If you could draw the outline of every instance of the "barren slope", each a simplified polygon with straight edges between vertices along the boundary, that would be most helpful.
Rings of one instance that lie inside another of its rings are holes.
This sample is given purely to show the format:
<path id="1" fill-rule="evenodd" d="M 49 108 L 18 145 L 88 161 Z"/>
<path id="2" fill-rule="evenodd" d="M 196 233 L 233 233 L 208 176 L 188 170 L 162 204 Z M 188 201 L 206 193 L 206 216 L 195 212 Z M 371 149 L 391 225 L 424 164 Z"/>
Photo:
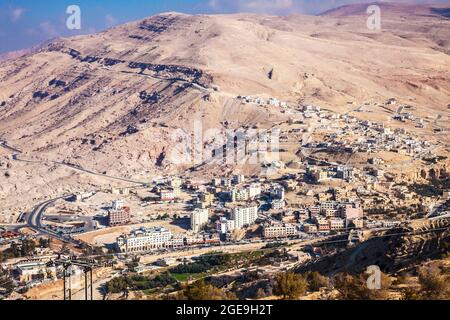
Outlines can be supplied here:
<path id="1" fill-rule="evenodd" d="M 231 15 L 187 15 L 174 13 L 164 14 L 113 28 L 98 34 L 56 40 L 37 52 L 0 65 L 0 138 L 24 150 L 24 158 L 39 158 L 71 162 L 101 172 L 139 179 L 148 179 L 161 170 L 174 172 L 177 168 L 167 160 L 175 141 L 171 137 L 176 128 L 190 129 L 195 120 L 203 121 L 203 129 L 250 126 L 270 127 L 273 122 L 287 118 L 277 110 L 269 110 L 251 105 L 243 105 L 234 99 L 238 95 L 272 96 L 292 103 L 316 103 L 334 110 L 348 110 L 347 102 L 381 101 L 393 97 L 416 106 L 419 113 L 426 115 L 441 114 L 448 115 L 447 105 L 450 101 L 450 58 L 449 54 L 450 22 L 443 7 L 429 11 L 406 10 L 400 15 L 388 6 L 383 8 L 383 30 L 379 33 L 366 29 L 366 16 L 356 9 L 329 13 L 318 17 L 298 15 L 282 17 L 245 14 Z M 28 179 L 14 180 L 1 176 L 4 192 L 0 197 L 6 199 L 13 189 L 30 192 Z M 33 178 L 33 164 L 16 163 L 16 169 L 22 173 L 29 169 L 29 180 Z M 34 192 L 40 194 L 38 187 Z"/>

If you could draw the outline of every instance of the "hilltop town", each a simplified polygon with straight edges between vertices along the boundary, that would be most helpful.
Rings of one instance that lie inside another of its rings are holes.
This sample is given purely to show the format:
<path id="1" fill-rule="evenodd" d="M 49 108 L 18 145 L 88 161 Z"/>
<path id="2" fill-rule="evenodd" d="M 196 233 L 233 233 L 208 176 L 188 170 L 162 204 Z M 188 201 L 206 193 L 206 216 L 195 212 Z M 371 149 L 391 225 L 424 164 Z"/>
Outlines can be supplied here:
<path id="1" fill-rule="evenodd" d="M 450 191 L 447 153 L 443 152 L 446 146 L 435 139 L 426 140 L 403 128 L 394 128 L 400 114 L 394 112 L 388 120 L 393 126 L 357 118 L 370 104 L 359 105 L 354 114 L 341 114 L 323 110 L 318 106 L 294 106 L 270 100 L 266 102 L 244 98 L 245 103 L 255 103 L 262 107 L 275 107 L 289 116 L 288 120 L 271 128 L 270 132 L 278 132 L 279 140 L 275 150 L 267 142 L 267 132 L 258 136 L 255 143 L 247 146 L 245 153 L 249 155 L 256 153 L 262 160 L 258 164 L 261 173 L 248 176 L 239 171 L 247 168 L 245 163 L 224 176 L 213 174 L 210 179 L 197 175 L 202 166 L 189 169 L 182 175 L 162 177 L 140 184 L 66 195 L 42 204 L 29 213 L 21 216 L 14 232 L 5 227 L 1 235 L 6 261 L 4 267 L 12 269 L 19 291 L 47 286 L 61 277 L 61 270 L 53 266 L 49 269 L 48 262 L 61 254 L 107 259 L 113 269 L 136 273 L 157 272 L 185 264 L 209 253 L 220 252 L 232 254 L 240 252 L 257 252 L 263 248 L 285 248 L 292 257 L 277 267 L 262 269 L 270 273 L 316 263 L 333 252 L 320 249 L 329 242 L 353 248 L 384 234 L 430 221 L 443 221 L 445 227 L 450 213 Z M 45 246 L 33 249 L 32 257 L 19 257 L 25 243 L 37 241 Z M 435 125 L 426 119 L 417 119 L 425 127 Z M 278 160 L 268 161 L 271 155 L 280 152 Z M 388 106 L 394 103 L 391 99 L 381 105 Z M 226 165 L 226 155 L 221 159 Z M 124 273 L 114 273 L 117 277 Z"/>
<path id="2" fill-rule="evenodd" d="M 380 4 L 386 12 L 383 33 L 367 31 L 365 11 L 358 6 L 345 7 L 316 16 L 296 15 L 284 17 L 251 14 L 209 15 L 161 14 L 91 35 L 56 39 L 24 55 L 0 62 L 0 299 L 112 299 L 412 299 L 448 299 L 448 251 L 450 207 L 450 94 L 449 21 L 443 9 L 426 6 L 403 7 L 401 20 L 394 5 Z M 366 280 L 366 268 L 375 266 L 384 276 L 380 291 L 354 289 Z M 280 284 L 295 281 L 299 290 L 290 293 Z M 432 290 L 422 290 L 430 276 L 438 285 Z M 432 31 L 424 33 L 423 23 Z"/>

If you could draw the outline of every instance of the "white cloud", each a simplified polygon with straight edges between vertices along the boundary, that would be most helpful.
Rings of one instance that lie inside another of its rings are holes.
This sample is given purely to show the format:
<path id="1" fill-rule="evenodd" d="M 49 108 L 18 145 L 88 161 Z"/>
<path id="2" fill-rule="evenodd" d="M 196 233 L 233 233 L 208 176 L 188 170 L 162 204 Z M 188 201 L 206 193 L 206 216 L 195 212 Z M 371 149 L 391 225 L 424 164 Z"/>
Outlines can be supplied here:
<path id="1" fill-rule="evenodd" d="M 111 27 L 117 24 L 118 22 L 118 21 L 113 15 L 109 14 L 108 13 L 105 17 L 105 19 L 107 27 Z"/>
<path id="2" fill-rule="evenodd" d="M 59 33 L 53 25 L 49 22 L 44 22 L 39 25 L 40 30 L 46 35 L 50 37 L 55 37 L 59 35 Z"/>
<path id="3" fill-rule="evenodd" d="M 29 35 L 38 36 L 43 36 L 46 38 L 54 38 L 59 36 L 60 34 L 57 29 L 51 22 L 47 21 L 40 23 L 37 27 L 32 29 L 28 29 L 27 32 Z"/>
<path id="4" fill-rule="evenodd" d="M 230 0 L 209 0 L 208 5 L 211 9 L 216 10 L 229 10 L 243 12 L 273 13 L 281 13 L 293 10 L 297 5 L 296 0 Z"/>
<path id="5" fill-rule="evenodd" d="M 12 8 L 10 11 L 10 18 L 12 22 L 16 22 L 21 19 L 25 11 L 25 9 L 20 7 L 16 7 L 18 8 Z"/>
<path id="6" fill-rule="evenodd" d="M 361 3 L 368 3 L 375 2 L 375 0 L 207 0 L 207 6 L 214 12 L 248 12 L 274 14 L 282 15 L 294 13 L 302 13 L 317 14 L 333 8 L 348 4 Z M 377 0 L 380 2 L 391 2 L 416 4 L 417 3 L 428 3 L 439 2 L 442 0 Z"/>

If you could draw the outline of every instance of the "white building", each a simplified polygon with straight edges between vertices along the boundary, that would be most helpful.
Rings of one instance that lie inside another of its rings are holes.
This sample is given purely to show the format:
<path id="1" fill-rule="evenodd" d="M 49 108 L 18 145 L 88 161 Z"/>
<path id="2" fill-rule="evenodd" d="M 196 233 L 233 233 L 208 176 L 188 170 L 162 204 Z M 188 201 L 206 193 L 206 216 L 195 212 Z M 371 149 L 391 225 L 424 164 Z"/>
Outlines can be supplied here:
<path id="1" fill-rule="evenodd" d="M 283 200 L 273 200 L 271 203 L 272 209 L 275 210 L 283 210 L 285 207 L 285 201 Z"/>
<path id="2" fill-rule="evenodd" d="M 29 282 L 35 280 L 33 279 L 38 279 L 42 280 L 47 278 L 50 276 L 51 279 L 56 279 L 56 267 L 52 266 L 47 266 L 46 262 L 40 261 L 32 261 L 19 263 L 15 266 L 19 279 L 19 281 L 24 282 Z"/>
<path id="3" fill-rule="evenodd" d="M 248 195 L 250 199 L 253 199 L 261 195 L 262 189 L 261 184 L 257 183 L 252 183 L 248 188 Z"/>
<path id="4" fill-rule="evenodd" d="M 177 177 L 175 177 L 170 180 L 170 187 L 171 187 L 175 189 L 175 188 L 179 188 L 181 187 L 183 182 L 181 178 Z"/>
<path id="5" fill-rule="evenodd" d="M 231 220 L 235 220 L 235 228 L 239 229 L 247 225 L 251 225 L 257 220 L 258 216 L 258 210 L 257 206 L 254 206 L 250 207 L 237 207 L 232 210 L 231 216 Z"/>
<path id="6" fill-rule="evenodd" d="M 174 190 L 162 190 L 160 193 L 160 197 L 162 201 L 168 201 L 175 200 L 176 198 L 176 194 Z"/>
<path id="7" fill-rule="evenodd" d="M 124 200 L 114 200 L 112 203 L 112 208 L 115 210 L 122 210 L 125 204 Z"/>
<path id="8" fill-rule="evenodd" d="M 337 218 L 333 218 L 335 219 L 330 219 L 329 222 L 330 226 L 330 230 L 335 231 L 337 231 L 345 229 L 345 220 L 343 219 Z"/>
<path id="9" fill-rule="evenodd" d="M 225 233 L 230 232 L 236 229 L 235 221 L 233 220 L 229 220 L 224 217 L 221 217 L 219 221 L 217 223 L 217 231 L 222 234 L 227 234 Z"/>
<path id="10" fill-rule="evenodd" d="M 297 229 L 294 225 L 290 224 L 277 224 L 273 225 L 268 225 L 264 226 L 263 231 L 263 237 L 266 238 L 284 238 L 294 236 L 298 234 Z"/>
<path id="11" fill-rule="evenodd" d="M 172 232 L 162 227 L 154 227 L 152 228 L 141 228 L 133 231 L 127 235 L 123 235 L 117 238 L 116 243 L 117 246 L 121 252 L 141 252 L 170 246 L 172 237 L 173 237 Z"/>
<path id="12" fill-rule="evenodd" d="M 232 202 L 241 201 L 245 201 L 249 200 L 249 193 L 247 189 L 239 189 L 235 188 L 230 191 L 230 196 L 232 200 Z"/>
<path id="13" fill-rule="evenodd" d="M 197 233 L 201 231 L 208 223 L 209 214 L 209 210 L 207 209 L 201 209 L 197 208 L 192 212 L 191 219 L 191 228 L 193 232 Z"/>

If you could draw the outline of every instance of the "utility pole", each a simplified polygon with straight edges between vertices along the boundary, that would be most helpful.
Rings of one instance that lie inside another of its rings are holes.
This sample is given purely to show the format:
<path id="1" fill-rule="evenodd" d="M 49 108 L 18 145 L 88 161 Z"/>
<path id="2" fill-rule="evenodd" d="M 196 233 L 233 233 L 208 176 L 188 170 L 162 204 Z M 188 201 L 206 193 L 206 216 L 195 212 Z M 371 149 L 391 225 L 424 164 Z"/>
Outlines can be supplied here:
<path id="1" fill-rule="evenodd" d="M 57 259 L 50 262 L 46 266 L 53 266 L 58 264 L 63 266 L 63 280 L 64 300 L 72 300 L 72 288 L 71 275 L 73 267 L 78 267 L 82 268 L 84 275 L 84 292 L 85 300 L 93 300 L 93 269 L 103 267 L 112 267 L 112 264 L 99 265 L 93 261 L 88 262 L 84 261 L 80 261 L 74 260 Z"/>

